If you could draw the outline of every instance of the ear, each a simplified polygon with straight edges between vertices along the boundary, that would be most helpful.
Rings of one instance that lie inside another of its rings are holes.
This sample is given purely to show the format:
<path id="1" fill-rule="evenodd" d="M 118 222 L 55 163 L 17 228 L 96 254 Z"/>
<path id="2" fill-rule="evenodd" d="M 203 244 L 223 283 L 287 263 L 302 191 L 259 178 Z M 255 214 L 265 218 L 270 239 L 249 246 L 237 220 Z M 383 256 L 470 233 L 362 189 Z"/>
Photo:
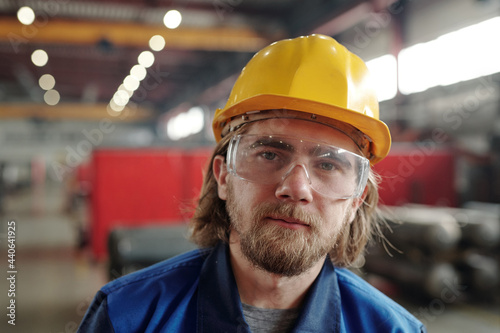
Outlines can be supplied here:
<path id="1" fill-rule="evenodd" d="M 227 180 L 228 174 L 226 165 L 223 156 L 218 155 L 214 157 L 212 167 L 213 173 L 216 180 L 218 184 L 218 195 L 221 200 L 227 200 L 227 185 L 228 187 Z"/>
<path id="2" fill-rule="evenodd" d="M 368 191 L 368 186 L 366 186 L 362 194 L 359 198 L 355 198 L 352 200 L 351 207 L 351 215 L 349 218 L 349 223 L 351 223 L 354 219 L 356 215 L 356 213 L 359 208 L 363 203 L 367 195 Z"/>

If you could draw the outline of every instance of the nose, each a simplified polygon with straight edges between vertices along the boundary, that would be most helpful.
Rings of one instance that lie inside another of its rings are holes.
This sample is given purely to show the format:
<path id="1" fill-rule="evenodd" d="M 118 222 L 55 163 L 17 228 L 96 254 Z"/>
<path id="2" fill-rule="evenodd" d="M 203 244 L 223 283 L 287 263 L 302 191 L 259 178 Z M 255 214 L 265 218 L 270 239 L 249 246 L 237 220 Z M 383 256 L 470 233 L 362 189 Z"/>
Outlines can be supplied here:
<path id="1" fill-rule="evenodd" d="M 311 184 L 308 172 L 306 168 L 303 164 L 298 164 L 291 167 L 284 175 L 281 181 L 276 190 L 276 197 L 281 200 L 298 202 L 307 203 L 311 202 L 313 199 Z"/>

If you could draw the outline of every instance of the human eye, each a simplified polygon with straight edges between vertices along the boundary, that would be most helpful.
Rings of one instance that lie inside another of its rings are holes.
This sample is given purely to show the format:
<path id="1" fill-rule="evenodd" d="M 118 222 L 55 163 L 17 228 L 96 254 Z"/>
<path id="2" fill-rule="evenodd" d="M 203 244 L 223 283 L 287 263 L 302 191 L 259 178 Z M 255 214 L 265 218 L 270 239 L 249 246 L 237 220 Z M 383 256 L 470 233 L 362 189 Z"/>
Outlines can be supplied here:
<path id="1" fill-rule="evenodd" d="M 261 164 L 273 165 L 277 166 L 283 164 L 287 158 L 287 154 L 281 150 L 270 147 L 261 147 L 254 152 L 254 161 L 255 161 Z"/>
<path id="2" fill-rule="evenodd" d="M 321 162 L 320 164 L 319 162 L 319 167 L 321 170 L 328 171 L 332 171 L 337 169 L 336 165 L 334 163 L 326 162 Z"/>
<path id="3" fill-rule="evenodd" d="M 345 172 L 351 168 L 352 166 L 348 159 L 342 154 L 336 151 L 323 151 L 317 157 L 318 159 L 316 164 L 319 170 L 326 172 Z"/>
<path id="4" fill-rule="evenodd" d="M 320 173 L 330 174 L 339 173 L 343 173 L 345 170 L 344 166 L 336 160 L 326 159 L 328 160 L 318 160 L 316 163 L 316 169 L 318 169 Z"/>
<path id="5" fill-rule="evenodd" d="M 270 161 L 273 160 L 275 160 L 277 158 L 277 154 L 275 152 L 267 151 L 263 151 L 262 153 L 261 151 L 259 155 L 263 158 Z"/>
<path id="6" fill-rule="evenodd" d="M 252 155 L 255 159 L 264 162 L 283 163 L 290 157 L 288 157 L 293 149 L 290 145 L 286 143 L 281 140 L 274 138 L 269 138 L 265 137 L 267 138 L 262 138 L 256 141 L 251 145 Z"/>

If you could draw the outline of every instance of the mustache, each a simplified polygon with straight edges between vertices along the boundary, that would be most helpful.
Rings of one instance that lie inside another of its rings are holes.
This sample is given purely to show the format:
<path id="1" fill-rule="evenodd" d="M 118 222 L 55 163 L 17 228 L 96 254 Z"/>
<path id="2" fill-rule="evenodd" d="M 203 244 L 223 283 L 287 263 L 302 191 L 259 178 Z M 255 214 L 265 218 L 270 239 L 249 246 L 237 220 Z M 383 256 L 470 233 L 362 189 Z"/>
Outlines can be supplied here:
<path id="1" fill-rule="evenodd" d="M 318 227 L 322 223 L 322 219 L 318 216 L 304 211 L 301 207 L 293 204 L 285 203 L 264 203 L 255 208 L 254 216 L 257 223 L 261 223 L 262 220 L 267 217 L 282 217 L 280 218 L 299 220 L 314 229 Z"/>

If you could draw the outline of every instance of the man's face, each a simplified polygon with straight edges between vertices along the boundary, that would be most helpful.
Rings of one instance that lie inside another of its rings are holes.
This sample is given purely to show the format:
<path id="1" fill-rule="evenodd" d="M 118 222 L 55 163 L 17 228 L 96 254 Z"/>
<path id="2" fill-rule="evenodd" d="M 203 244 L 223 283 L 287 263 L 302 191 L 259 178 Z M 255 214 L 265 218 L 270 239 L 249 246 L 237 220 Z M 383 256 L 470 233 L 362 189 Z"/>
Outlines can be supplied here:
<path id="1" fill-rule="evenodd" d="M 232 228 L 230 240 L 238 242 L 244 256 L 256 267 L 275 274 L 286 276 L 293 276 L 303 273 L 324 257 L 333 248 L 339 234 L 348 228 L 348 224 L 353 220 L 355 211 L 361 202 L 360 198 L 347 200 L 327 198 L 312 189 L 304 169 L 296 166 L 283 180 L 273 184 L 262 184 L 244 180 L 227 173 L 224 165 L 218 178 L 219 188 L 219 196 L 226 201 L 226 208 L 231 219 Z M 320 124 L 302 120 L 280 119 L 272 119 L 257 122 L 252 124 L 247 134 L 268 135 L 285 135 L 324 143 L 354 152 L 358 149 L 349 137 L 334 129 Z"/>

